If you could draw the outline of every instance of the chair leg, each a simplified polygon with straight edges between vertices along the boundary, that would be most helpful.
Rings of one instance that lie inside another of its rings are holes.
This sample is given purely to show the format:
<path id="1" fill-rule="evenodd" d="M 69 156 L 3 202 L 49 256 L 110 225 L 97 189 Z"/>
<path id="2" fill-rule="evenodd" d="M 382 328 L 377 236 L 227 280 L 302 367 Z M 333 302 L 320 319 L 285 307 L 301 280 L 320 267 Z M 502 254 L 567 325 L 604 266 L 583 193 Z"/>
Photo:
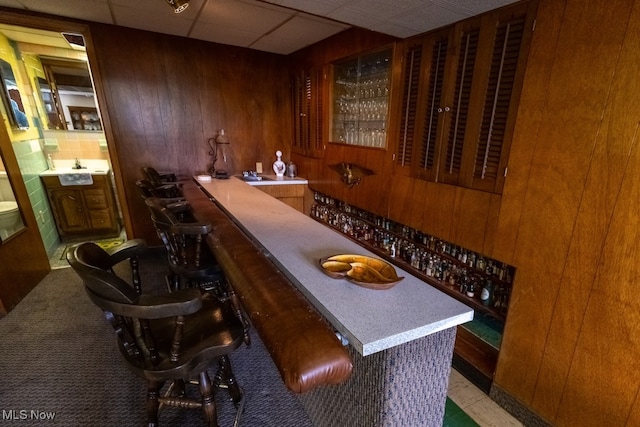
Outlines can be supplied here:
<path id="1" fill-rule="evenodd" d="M 147 413 L 148 427 L 158 427 L 158 418 L 159 400 L 160 390 L 164 382 L 151 381 L 147 381 L 146 409 Z"/>
<path id="2" fill-rule="evenodd" d="M 211 427 L 218 427 L 217 418 L 217 414 L 213 391 L 211 381 L 206 371 L 203 371 L 200 375 L 200 379 L 199 384 L 202 397 L 202 404 L 203 414 L 207 423 Z"/>
<path id="3" fill-rule="evenodd" d="M 222 388 L 227 388 L 229 395 L 237 409 L 244 397 L 243 393 L 236 380 L 232 370 L 230 360 L 228 356 L 222 356 L 219 360 L 219 366 L 216 375 L 216 386 Z"/>
<path id="4" fill-rule="evenodd" d="M 230 360 L 228 356 L 222 356 L 219 361 L 218 371 L 215 378 L 216 387 L 221 388 L 226 388 L 236 409 L 236 415 L 234 419 L 233 427 L 239 427 L 241 418 L 244 412 L 245 398 L 244 393 L 236 380 L 232 370 Z"/>

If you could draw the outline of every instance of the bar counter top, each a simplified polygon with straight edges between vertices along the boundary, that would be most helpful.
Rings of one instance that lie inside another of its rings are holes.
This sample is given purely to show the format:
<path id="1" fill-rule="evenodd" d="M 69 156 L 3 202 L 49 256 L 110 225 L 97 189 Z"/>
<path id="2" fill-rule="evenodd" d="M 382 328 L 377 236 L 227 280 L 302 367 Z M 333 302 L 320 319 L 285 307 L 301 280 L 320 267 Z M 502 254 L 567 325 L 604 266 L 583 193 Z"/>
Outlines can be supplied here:
<path id="1" fill-rule="evenodd" d="M 263 251 L 265 255 L 284 273 L 310 302 L 361 355 L 365 356 L 403 344 L 472 320 L 474 310 L 396 266 L 397 274 L 405 278 L 389 290 L 367 289 L 343 279 L 335 279 L 326 275 L 319 266 L 319 259 L 336 254 L 357 254 L 377 257 L 372 253 L 346 237 L 246 183 L 239 179 L 215 180 L 208 182 L 196 182 L 237 224 Z"/>

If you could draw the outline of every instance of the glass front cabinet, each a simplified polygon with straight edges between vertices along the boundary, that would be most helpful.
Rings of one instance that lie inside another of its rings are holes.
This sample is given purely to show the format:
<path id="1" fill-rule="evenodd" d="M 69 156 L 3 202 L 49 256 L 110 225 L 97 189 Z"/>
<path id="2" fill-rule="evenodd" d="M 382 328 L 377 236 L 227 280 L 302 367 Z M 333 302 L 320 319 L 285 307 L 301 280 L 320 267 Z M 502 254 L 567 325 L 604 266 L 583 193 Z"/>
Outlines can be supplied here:
<path id="1" fill-rule="evenodd" d="M 391 88 L 391 79 L 393 50 L 391 47 L 384 50 L 366 54 L 350 59 L 338 62 L 332 65 L 331 97 L 330 142 L 359 146 L 386 149 L 387 145 L 387 134 L 389 115 L 389 104 Z"/>

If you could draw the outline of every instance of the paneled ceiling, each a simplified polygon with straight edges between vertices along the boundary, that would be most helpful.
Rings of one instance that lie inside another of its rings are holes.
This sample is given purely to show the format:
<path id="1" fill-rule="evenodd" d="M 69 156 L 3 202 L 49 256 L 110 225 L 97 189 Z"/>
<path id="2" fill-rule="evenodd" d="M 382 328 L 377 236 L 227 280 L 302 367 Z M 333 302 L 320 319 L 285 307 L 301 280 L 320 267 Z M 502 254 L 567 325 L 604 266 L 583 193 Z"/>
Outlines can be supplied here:
<path id="1" fill-rule="evenodd" d="M 246 0 L 190 0 L 190 6 L 183 12 L 176 15 L 166 0 L 0 0 L 1 6 L 90 21 L 117 25 L 283 54 L 291 53 L 353 26 L 364 28 L 402 38 L 422 33 L 515 2 L 515 0 Z"/>

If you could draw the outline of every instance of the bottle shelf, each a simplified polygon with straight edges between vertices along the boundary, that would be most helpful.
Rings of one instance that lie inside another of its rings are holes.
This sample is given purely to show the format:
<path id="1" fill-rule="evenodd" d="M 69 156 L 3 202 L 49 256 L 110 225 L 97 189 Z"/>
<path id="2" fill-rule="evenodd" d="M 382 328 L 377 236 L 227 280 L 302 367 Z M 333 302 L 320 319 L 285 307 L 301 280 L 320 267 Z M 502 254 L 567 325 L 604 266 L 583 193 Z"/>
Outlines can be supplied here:
<path id="1" fill-rule="evenodd" d="M 484 314 L 503 322 L 506 317 L 515 269 L 511 266 L 401 224 L 354 207 L 340 201 L 316 192 L 311 214 L 314 219 L 332 227 L 377 255 L 393 264 L 410 272 L 415 276 Z"/>

